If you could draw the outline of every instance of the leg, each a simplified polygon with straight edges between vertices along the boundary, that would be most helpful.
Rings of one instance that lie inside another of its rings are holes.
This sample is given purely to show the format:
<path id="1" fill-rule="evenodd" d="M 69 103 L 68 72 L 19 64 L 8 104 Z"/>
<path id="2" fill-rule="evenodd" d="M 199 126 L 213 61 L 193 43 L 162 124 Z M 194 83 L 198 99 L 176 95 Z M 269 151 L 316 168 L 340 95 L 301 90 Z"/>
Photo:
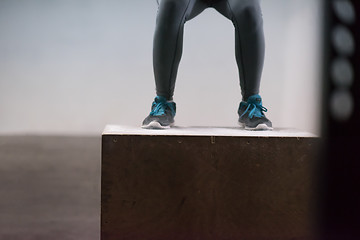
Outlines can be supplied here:
<path id="1" fill-rule="evenodd" d="M 162 0 L 160 3 L 158 13 L 154 39 L 153 54 L 154 73 L 155 77 L 157 95 L 164 97 L 169 100 L 171 100 L 173 96 L 178 68 L 182 54 L 183 38 L 184 25 L 187 20 L 197 15 L 207 7 L 201 0 Z"/>
<path id="2" fill-rule="evenodd" d="M 264 113 L 268 110 L 262 106 L 262 99 L 258 94 L 263 66 L 265 46 L 262 17 L 259 0 L 219 0 L 214 6 L 219 12 L 231 20 L 235 26 L 236 56 L 240 78 L 240 84 L 242 92 L 243 100 L 240 104 L 238 109 L 239 119 L 238 121 L 240 125 L 249 130 L 272 130 L 272 124 L 270 120 L 265 117 Z"/>
<path id="3" fill-rule="evenodd" d="M 142 128 L 168 128 L 174 124 L 174 119 L 176 112 L 176 105 L 172 100 L 177 72 L 182 53 L 183 31 L 184 25 L 186 21 L 194 17 L 208 6 L 200 0 L 162 0 L 160 4 L 158 12 L 156 30 L 155 29 L 153 56 L 154 64 L 154 70 L 157 94 L 152 105 L 150 114 L 145 119 L 142 124 Z"/>
<path id="4" fill-rule="evenodd" d="M 235 29 L 235 45 L 236 57 L 240 78 L 240 84 L 242 92 L 243 100 L 246 101 L 248 97 L 259 93 L 260 84 L 264 60 L 265 45 L 263 27 L 263 23 L 259 0 L 221 0 L 214 5 L 214 6 L 221 14 L 228 18 L 233 22 Z"/>

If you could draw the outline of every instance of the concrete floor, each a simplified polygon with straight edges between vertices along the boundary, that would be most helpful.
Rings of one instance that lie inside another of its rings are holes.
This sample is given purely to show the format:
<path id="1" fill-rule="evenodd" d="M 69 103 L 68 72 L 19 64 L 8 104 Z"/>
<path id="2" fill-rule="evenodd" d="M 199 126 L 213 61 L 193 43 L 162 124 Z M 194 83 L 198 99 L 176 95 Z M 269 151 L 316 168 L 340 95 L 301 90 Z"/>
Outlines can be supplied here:
<path id="1" fill-rule="evenodd" d="M 100 239 L 100 169 L 101 137 L 68 137 L 22 136 L 0 136 L 0 240 L 7 240 L 87 240 Z"/>

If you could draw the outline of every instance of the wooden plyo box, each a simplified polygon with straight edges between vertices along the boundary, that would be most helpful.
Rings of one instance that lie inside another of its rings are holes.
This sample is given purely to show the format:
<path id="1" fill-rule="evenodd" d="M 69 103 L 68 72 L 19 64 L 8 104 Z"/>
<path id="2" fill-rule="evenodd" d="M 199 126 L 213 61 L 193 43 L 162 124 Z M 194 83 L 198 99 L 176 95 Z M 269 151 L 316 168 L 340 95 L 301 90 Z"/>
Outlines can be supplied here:
<path id="1" fill-rule="evenodd" d="M 269 132 L 250 132 L 234 128 L 175 128 L 168 130 L 145 130 L 120 126 L 107 126 L 102 137 L 101 225 L 101 240 L 220 240 L 224 239 L 271 240 L 309 239 L 311 234 L 314 174 L 315 159 L 314 146 L 318 140 L 314 135 L 294 131 L 276 130 Z"/>

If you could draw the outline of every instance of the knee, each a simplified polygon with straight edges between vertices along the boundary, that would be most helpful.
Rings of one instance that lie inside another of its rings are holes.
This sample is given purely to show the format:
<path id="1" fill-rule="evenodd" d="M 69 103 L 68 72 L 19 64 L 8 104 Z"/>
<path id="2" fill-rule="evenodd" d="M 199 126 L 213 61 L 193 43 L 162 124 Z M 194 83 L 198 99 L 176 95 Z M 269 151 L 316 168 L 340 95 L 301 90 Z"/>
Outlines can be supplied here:
<path id="1" fill-rule="evenodd" d="M 246 6 L 235 14 L 235 18 L 236 18 L 238 24 L 242 31 L 253 31 L 259 28 L 262 28 L 263 22 L 262 15 L 260 7 L 256 6 Z"/>
<path id="2" fill-rule="evenodd" d="M 186 10 L 186 1 L 182 0 L 162 0 L 160 5 L 158 14 L 157 19 L 157 23 L 162 25 L 163 24 L 168 25 L 179 24 L 182 20 L 184 13 Z"/>
<path id="3" fill-rule="evenodd" d="M 187 3 L 187 1 L 183 0 L 162 0 L 160 7 L 160 9 L 159 9 L 161 13 L 165 13 L 166 11 L 167 16 L 176 16 L 180 14 L 178 13 L 182 13 L 185 11 Z"/>

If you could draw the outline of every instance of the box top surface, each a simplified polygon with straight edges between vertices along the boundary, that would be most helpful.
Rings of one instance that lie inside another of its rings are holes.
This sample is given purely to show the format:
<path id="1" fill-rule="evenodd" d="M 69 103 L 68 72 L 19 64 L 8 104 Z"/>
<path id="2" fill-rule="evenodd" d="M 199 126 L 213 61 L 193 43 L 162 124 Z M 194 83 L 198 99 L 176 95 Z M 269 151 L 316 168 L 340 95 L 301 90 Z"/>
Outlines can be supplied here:
<path id="1" fill-rule="evenodd" d="M 169 129 L 164 129 L 159 130 L 155 129 L 142 129 L 141 127 L 137 127 L 120 125 L 107 125 L 103 131 L 103 135 L 136 135 L 159 136 L 224 136 L 247 137 L 319 137 L 314 134 L 294 129 L 276 128 L 271 131 L 250 131 L 242 129 L 238 127 L 183 127 L 179 126 L 173 127 Z"/>

